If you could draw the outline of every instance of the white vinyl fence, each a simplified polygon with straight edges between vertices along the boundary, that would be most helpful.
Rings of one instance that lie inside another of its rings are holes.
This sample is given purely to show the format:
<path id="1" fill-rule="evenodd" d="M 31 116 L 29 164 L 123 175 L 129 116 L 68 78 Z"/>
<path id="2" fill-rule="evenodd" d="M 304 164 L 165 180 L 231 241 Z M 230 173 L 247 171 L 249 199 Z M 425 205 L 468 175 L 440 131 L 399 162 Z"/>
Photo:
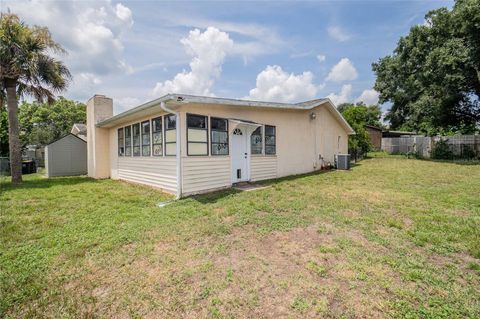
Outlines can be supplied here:
<path id="1" fill-rule="evenodd" d="M 426 158 L 430 158 L 432 151 L 437 143 L 442 140 L 444 140 L 448 146 L 449 150 L 458 158 L 467 157 L 467 155 L 475 154 L 477 158 L 480 158 L 480 135 L 460 135 L 458 136 L 437 136 L 433 137 L 415 136 L 402 137 L 386 138 L 382 138 L 382 145 L 381 149 L 386 152 L 392 154 L 414 154 Z"/>

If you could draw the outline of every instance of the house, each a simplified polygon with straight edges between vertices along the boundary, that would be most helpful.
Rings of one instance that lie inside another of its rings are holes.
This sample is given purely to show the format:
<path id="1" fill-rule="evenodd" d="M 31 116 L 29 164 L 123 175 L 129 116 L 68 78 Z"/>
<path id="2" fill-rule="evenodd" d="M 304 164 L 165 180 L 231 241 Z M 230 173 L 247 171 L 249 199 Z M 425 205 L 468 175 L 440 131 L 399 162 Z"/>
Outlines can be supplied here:
<path id="1" fill-rule="evenodd" d="M 88 175 L 93 178 L 106 178 L 119 179 L 144 184 L 160 188 L 179 197 L 230 187 L 237 182 L 256 181 L 315 171 L 330 163 L 334 163 L 336 154 L 347 153 L 348 135 L 355 133 L 329 99 L 319 99 L 296 104 L 263 102 L 176 94 L 169 94 L 113 116 L 113 99 L 97 94 L 87 102 Z"/>
<path id="2" fill-rule="evenodd" d="M 86 124 L 74 124 L 70 133 L 52 142 L 45 147 L 45 172 L 47 177 L 60 176 L 66 176 L 83 175 L 87 174 L 87 153 L 86 130 Z"/>
<path id="3" fill-rule="evenodd" d="M 82 139 L 86 141 L 88 139 L 86 138 L 87 132 L 87 128 L 85 124 L 81 123 L 76 123 L 72 125 L 71 133 Z"/>
<path id="4" fill-rule="evenodd" d="M 381 149 L 382 137 L 382 128 L 370 125 L 365 125 L 365 128 L 369 137 L 369 139 L 372 145 L 374 150 L 378 150 L 377 151 Z"/>

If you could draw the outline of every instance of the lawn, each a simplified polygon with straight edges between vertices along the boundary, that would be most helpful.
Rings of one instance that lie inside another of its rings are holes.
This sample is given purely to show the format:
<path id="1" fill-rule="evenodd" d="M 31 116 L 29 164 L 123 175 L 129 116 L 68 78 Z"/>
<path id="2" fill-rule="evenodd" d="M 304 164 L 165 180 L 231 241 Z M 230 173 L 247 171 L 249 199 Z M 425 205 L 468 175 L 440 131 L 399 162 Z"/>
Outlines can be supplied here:
<path id="1" fill-rule="evenodd" d="M 152 318 L 354 318 L 365 317 L 480 318 L 480 165 L 414 160 L 401 157 L 378 157 L 362 161 L 349 172 L 335 171 L 288 178 L 266 183 L 267 188 L 251 192 L 228 191 L 184 199 L 159 208 L 157 204 L 172 198 L 154 189 L 112 180 L 97 181 L 82 177 L 44 179 L 37 175 L 25 177 L 26 181 L 21 187 L 14 187 L 4 180 L 0 196 L 0 317 L 25 318 L 131 317 Z"/>

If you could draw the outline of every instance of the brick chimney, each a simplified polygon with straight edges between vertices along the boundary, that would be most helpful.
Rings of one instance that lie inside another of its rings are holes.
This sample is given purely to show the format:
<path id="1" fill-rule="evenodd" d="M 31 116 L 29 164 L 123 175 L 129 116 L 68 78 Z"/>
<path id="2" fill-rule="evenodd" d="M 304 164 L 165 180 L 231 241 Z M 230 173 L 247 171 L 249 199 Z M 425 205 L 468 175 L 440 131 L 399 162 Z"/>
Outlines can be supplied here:
<path id="1" fill-rule="evenodd" d="M 110 156 L 109 133 L 109 129 L 96 127 L 97 123 L 113 116 L 113 100 L 103 95 L 95 95 L 87 101 L 87 143 L 88 165 L 88 176 L 96 179 L 109 178 L 110 176 Z"/>

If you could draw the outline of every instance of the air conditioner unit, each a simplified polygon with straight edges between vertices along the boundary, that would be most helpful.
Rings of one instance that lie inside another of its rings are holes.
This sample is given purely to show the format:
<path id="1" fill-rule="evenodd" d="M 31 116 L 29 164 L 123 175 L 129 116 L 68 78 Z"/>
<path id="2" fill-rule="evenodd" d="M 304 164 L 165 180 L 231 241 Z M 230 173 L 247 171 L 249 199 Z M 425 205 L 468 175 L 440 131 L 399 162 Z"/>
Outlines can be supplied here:
<path id="1" fill-rule="evenodd" d="M 337 154 L 336 157 L 336 168 L 340 170 L 349 170 L 350 168 L 350 154 Z"/>

